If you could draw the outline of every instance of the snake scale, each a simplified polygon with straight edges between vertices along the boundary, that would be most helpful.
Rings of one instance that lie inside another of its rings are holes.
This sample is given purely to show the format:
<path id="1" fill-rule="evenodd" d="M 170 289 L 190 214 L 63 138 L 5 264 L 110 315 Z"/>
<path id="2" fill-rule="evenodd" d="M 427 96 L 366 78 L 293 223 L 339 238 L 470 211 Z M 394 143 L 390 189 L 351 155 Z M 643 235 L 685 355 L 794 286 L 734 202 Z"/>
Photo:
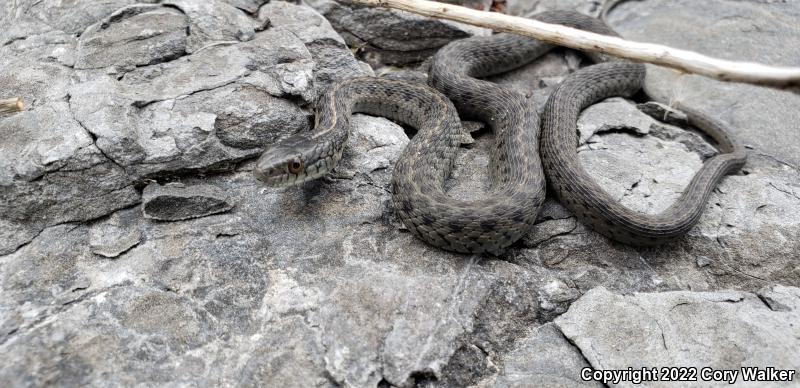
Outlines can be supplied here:
<path id="1" fill-rule="evenodd" d="M 555 90 L 548 100 L 542 120 L 541 148 L 539 144 L 539 117 L 534 106 L 524 95 L 478 78 L 505 72 L 530 62 L 552 49 L 551 45 L 532 39 L 511 34 L 497 34 L 486 37 L 473 37 L 452 42 L 435 53 L 429 73 L 429 82 L 437 91 L 419 83 L 370 77 L 348 79 L 335 84 L 323 95 L 318 105 L 314 132 L 296 134 L 268 148 L 256 163 L 255 177 L 271 186 L 289 186 L 323 176 L 337 165 L 349 134 L 349 120 L 352 113 L 358 112 L 382 116 L 408 124 L 419 129 L 396 164 L 392 178 L 392 198 L 396 214 L 413 234 L 432 245 L 451 251 L 500 254 L 529 231 L 545 198 L 545 175 L 561 202 L 581 220 L 612 239 L 635 245 L 660 244 L 682 235 L 697 222 L 709 195 L 719 181 L 744 163 L 746 156 L 742 147 L 730 137 L 720 123 L 691 110 L 687 111 L 691 122 L 718 143 L 721 153 L 707 160 L 675 203 L 661 214 L 650 215 L 632 211 L 619 204 L 591 178 L 577 159 L 576 118 L 586 106 L 610 96 L 629 96 L 641 89 L 645 72 L 644 65 L 610 60 L 597 54 L 591 58 L 600 62 L 569 75 Z M 487 196 L 474 200 L 458 200 L 447 195 L 445 185 L 464 135 L 458 115 L 488 123 L 496 136 L 489 167 L 492 184 Z M 616 35 L 604 22 L 575 12 L 551 11 L 534 16 L 539 20 L 603 34 Z"/>

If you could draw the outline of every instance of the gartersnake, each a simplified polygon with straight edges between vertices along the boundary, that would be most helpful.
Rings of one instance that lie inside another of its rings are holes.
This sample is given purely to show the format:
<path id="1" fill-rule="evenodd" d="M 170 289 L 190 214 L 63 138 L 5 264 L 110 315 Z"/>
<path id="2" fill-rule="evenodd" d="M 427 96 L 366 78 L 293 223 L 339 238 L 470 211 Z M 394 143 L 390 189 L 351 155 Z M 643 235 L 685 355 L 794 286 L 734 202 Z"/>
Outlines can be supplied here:
<path id="1" fill-rule="evenodd" d="M 437 52 L 430 67 L 430 84 L 447 96 L 418 83 L 376 78 L 358 78 L 341 81 L 327 91 L 317 108 L 315 131 L 291 136 L 268 149 L 257 162 L 254 173 L 258 179 L 274 186 L 291 185 L 319 177 L 332 170 L 340 159 L 348 136 L 350 114 L 360 112 L 387 117 L 416 127 L 418 131 L 397 162 L 392 179 L 392 196 L 396 213 L 411 232 L 428 243 L 450 251 L 499 254 L 529 231 L 545 197 L 545 177 L 542 164 L 558 198 L 579 218 L 607 236 L 628 243 L 642 245 L 661 243 L 681 235 L 697 222 L 709 194 L 723 176 L 744 164 L 745 154 L 741 147 L 728 136 L 721 125 L 694 112 L 689 112 L 691 121 L 718 142 L 722 153 L 707 160 L 677 202 L 661 214 L 649 215 L 629 210 L 614 201 L 583 169 L 577 159 L 576 121 L 581 109 L 607 96 L 632 94 L 640 89 L 644 75 L 644 65 L 618 61 L 611 61 L 587 67 L 568 76 L 549 98 L 543 119 L 542 158 L 539 157 L 539 118 L 534 105 L 521 94 L 477 78 L 505 72 L 532 61 L 553 47 L 532 39 L 511 34 L 497 34 L 487 37 L 475 37 L 452 42 Z M 470 201 L 457 200 L 446 195 L 445 185 L 464 134 L 455 107 L 462 117 L 480 120 L 490 125 L 496 137 L 489 167 L 493 185 L 486 198 Z M 604 34 L 615 34 L 602 21 L 574 12 L 555 11 L 536 15 L 537 19 Z"/>

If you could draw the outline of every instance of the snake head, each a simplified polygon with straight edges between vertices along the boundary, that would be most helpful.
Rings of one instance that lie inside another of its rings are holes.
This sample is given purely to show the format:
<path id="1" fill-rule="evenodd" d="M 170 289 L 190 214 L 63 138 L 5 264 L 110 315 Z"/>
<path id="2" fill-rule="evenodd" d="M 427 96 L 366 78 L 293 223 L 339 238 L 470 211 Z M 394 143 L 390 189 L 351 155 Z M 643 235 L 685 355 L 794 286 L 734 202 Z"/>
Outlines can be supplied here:
<path id="1" fill-rule="evenodd" d="M 295 135 L 280 142 L 266 150 L 259 158 L 254 169 L 254 174 L 257 179 L 269 186 L 280 187 L 295 185 L 324 176 L 338 159 L 334 161 L 319 150 L 319 146 L 311 139 L 303 135 Z"/>

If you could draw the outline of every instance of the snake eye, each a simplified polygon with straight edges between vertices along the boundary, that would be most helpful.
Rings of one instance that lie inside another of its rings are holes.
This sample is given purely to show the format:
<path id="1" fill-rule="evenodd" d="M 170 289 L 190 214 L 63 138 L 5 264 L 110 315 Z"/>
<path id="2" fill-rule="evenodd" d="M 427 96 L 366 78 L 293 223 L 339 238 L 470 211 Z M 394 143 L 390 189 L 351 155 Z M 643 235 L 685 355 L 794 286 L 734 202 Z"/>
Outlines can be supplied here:
<path id="1" fill-rule="evenodd" d="M 299 160 L 293 160 L 288 163 L 287 168 L 290 173 L 294 174 L 298 174 L 302 170 L 303 166 L 303 162 Z"/>

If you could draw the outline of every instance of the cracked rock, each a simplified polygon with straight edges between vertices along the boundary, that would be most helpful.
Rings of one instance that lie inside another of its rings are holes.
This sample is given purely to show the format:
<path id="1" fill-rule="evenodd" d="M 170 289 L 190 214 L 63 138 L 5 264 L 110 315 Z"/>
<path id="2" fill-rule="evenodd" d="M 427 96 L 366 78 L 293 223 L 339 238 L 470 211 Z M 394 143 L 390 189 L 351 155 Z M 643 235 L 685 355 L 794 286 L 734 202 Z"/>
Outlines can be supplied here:
<path id="1" fill-rule="evenodd" d="M 220 107 L 213 123 L 213 130 L 223 144 L 240 149 L 258 148 L 266 144 L 271 144 L 282 138 L 297 132 L 310 130 L 311 117 L 305 112 L 294 104 L 284 99 L 276 98 L 254 87 L 241 87 L 218 91 L 212 103 Z M 238 104 L 224 104 L 226 99 L 238 101 Z M 207 131 L 213 131 L 209 127 Z"/>
<path id="2" fill-rule="evenodd" d="M 578 122 L 580 137 L 586 144 L 579 149 L 579 158 L 590 175 L 594 176 L 607 192 L 623 204 L 638 211 L 654 214 L 664 210 L 677 199 L 701 165 L 701 156 L 693 150 L 709 148 L 700 137 L 684 138 L 689 147 L 676 140 L 682 130 L 663 129 L 660 133 L 670 131 L 671 136 L 647 136 L 653 127 L 665 127 L 637 109 L 635 105 L 621 98 L 612 98 L 589 107 L 580 116 Z M 623 128 L 625 132 L 616 132 Z"/>
<path id="3" fill-rule="evenodd" d="M 177 8 L 188 16 L 190 33 L 186 45 L 186 51 L 190 53 L 196 52 L 219 42 L 239 41 L 244 42 L 253 39 L 255 35 L 256 22 L 228 3 L 218 0 L 193 1 L 189 0 L 170 0 L 163 4 Z"/>
<path id="4" fill-rule="evenodd" d="M 777 369 L 797 369 L 800 356 L 800 326 L 789 324 L 800 319 L 800 288 L 777 286 L 763 291 L 762 294 L 781 301 L 784 308 L 775 311 L 755 294 L 735 291 L 719 292 L 695 292 L 681 291 L 658 293 L 638 293 L 623 295 L 600 288 L 593 289 L 572 304 L 568 312 L 554 320 L 557 327 L 577 346 L 594 369 L 624 369 L 628 367 L 647 367 L 655 365 L 680 365 L 686 367 L 701 367 L 712 366 L 716 369 L 739 369 L 744 366 L 771 366 Z M 654 382 L 652 386 L 671 386 L 670 382 Z M 698 380 L 697 384 L 687 386 L 707 386 Z M 635 386 L 627 381 L 619 386 Z"/>
<path id="5" fill-rule="evenodd" d="M 601 5 L 610 0 L 506 0 L 506 13 L 519 16 L 528 16 L 550 10 L 573 10 L 595 17 L 599 16 L 602 9 Z"/>
<path id="6" fill-rule="evenodd" d="M 670 124 L 683 127 L 688 126 L 688 118 L 686 114 L 665 104 L 654 101 L 649 101 L 647 102 L 636 105 L 637 109 L 657 120 Z"/>
<path id="7" fill-rule="evenodd" d="M 579 291 L 574 288 L 569 286 L 561 279 L 551 279 L 544 282 L 540 289 L 539 298 L 542 309 L 547 311 L 550 315 L 559 315 L 566 311 L 569 304 L 580 296 Z"/>
<path id="8" fill-rule="evenodd" d="M 0 242 L 0 251 L 7 251 L 27 241 L 19 236 L 32 236 L 33 229 L 39 231 L 45 227 L 73 221 L 86 221 L 101 217 L 109 213 L 138 203 L 141 198 L 122 169 L 111 163 L 98 163 L 84 170 L 73 171 L 66 169 L 48 173 L 30 183 L 17 181 L 7 185 L 0 185 L 0 215 L 18 229 L 16 238 Z"/>
<path id="9" fill-rule="evenodd" d="M 163 171 L 204 168 L 224 162 L 240 160 L 258 153 L 265 142 L 308 127 L 306 115 L 291 103 L 272 97 L 287 94 L 300 95 L 310 100 L 315 94 L 312 83 L 312 62 L 307 50 L 295 36 L 285 31 L 262 32 L 256 39 L 237 46 L 217 46 L 178 60 L 133 71 L 120 81 L 105 76 L 72 87 L 70 104 L 77 118 L 97 139 L 97 146 L 109 157 L 140 175 L 154 174 Z"/>
<path id="10" fill-rule="evenodd" d="M 531 233 L 529 233 L 525 236 L 523 241 L 525 246 L 532 247 L 537 245 L 547 240 L 556 236 L 566 234 L 572 232 L 577 226 L 578 221 L 573 217 L 570 218 L 549 220 L 548 220 L 535 224 Z"/>
<path id="11" fill-rule="evenodd" d="M 260 7 L 266 3 L 270 0 L 222 0 L 225 2 L 235 7 L 245 11 L 251 15 L 257 13 Z"/>
<path id="12" fill-rule="evenodd" d="M 579 140 L 579 144 L 585 144 L 589 138 L 598 133 L 604 132 L 628 130 L 638 135 L 645 135 L 650 132 L 651 126 L 655 124 L 655 120 L 635 108 L 637 107 L 622 98 L 614 97 L 593 105 L 585 109 L 580 116 L 577 125 L 580 135 Z"/>
<path id="13" fill-rule="evenodd" d="M 453 40 L 475 35 L 489 35 L 489 30 L 448 21 L 424 17 L 402 11 L 354 5 L 330 0 L 312 0 L 307 3 L 317 10 L 330 21 L 333 26 L 343 37 L 351 47 L 355 47 L 362 51 L 370 63 L 375 65 L 386 64 L 404 64 L 421 61 L 434 53 L 436 49 Z"/>
<path id="14" fill-rule="evenodd" d="M 694 51 L 719 58 L 743 61 L 752 61 L 779 66 L 787 66 L 799 63 L 800 53 L 796 50 L 774 50 L 789 42 L 800 41 L 800 28 L 795 22 L 800 16 L 796 3 L 781 1 L 738 1 L 714 0 L 699 2 L 688 0 L 623 1 L 609 12 L 608 21 L 615 30 L 628 39 L 651 42 Z M 800 95 L 788 92 L 746 84 L 723 82 L 695 75 L 680 74 L 674 70 L 648 65 L 645 89 L 650 96 L 663 103 L 677 101 L 729 124 L 742 143 L 752 145 L 794 165 L 800 164 Z"/>
<path id="15" fill-rule="evenodd" d="M 535 103 L 541 113 L 545 103 L 551 92 L 550 88 L 560 83 L 566 75 L 579 68 L 580 58 L 575 52 L 554 49 L 541 57 L 513 71 L 489 77 L 488 79 L 524 94 Z"/>
<path id="16" fill-rule="evenodd" d="M 39 227 L 23 222 L 18 222 L 2 217 L 0 220 L 0 242 L 0 255 L 5 255 L 13 252 L 21 246 L 27 243 L 37 236 L 40 230 Z"/>
<path id="17" fill-rule="evenodd" d="M 0 130 L 6 135 L 0 145 L 0 185 L 11 185 L 14 181 L 33 182 L 48 173 L 59 171 L 74 171 L 86 169 L 103 161 L 102 155 L 94 145 L 92 137 L 76 122 L 69 119 L 71 115 L 68 104 L 62 101 L 58 101 L 40 109 L 29 109 L 0 119 Z"/>
<path id="18" fill-rule="evenodd" d="M 91 0 L 76 0 L 69 2 L 30 1 L 7 3 L 4 10 L 10 11 L 0 16 L 5 16 L 15 23 L 11 30 L 18 36 L 25 37 L 52 30 L 61 31 L 71 35 L 78 35 L 91 25 L 128 5 L 145 2 L 151 2 L 152 0 L 141 1 L 135 0 L 109 0 L 98 2 Z M 17 13 L 18 9 L 26 11 Z"/>
<path id="19" fill-rule="evenodd" d="M 102 21 L 91 26 L 81 35 L 77 49 L 76 69 L 101 68 L 111 66 L 130 68 L 166 61 L 183 55 L 186 51 L 187 29 L 188 24 L 185 16 L 177 10 L 153 5 L 136 5 L 121 9 Z M 141 25 L 147 25 L 148 29 L 142 29 Z"/>
<path id="20" fill-rule="evenodd" d="M 89 244 L 93 253 L 106 258 L 115 258 L 139 244 L 142 240 L 142 235 L 139 227 L 130 227 L 136 221 L 131 212 L 122 211 L 113 214 L 108 220 L 99 223 L 93 227 L 89 239 Z"/>
<path id="21" fill-rule="evenodd" d="M 133 184 L 147 177 L 171 173 L 222 168 L 260 153 L 264 145 L 311 126 L 306 108 L 330 82 L 364 72 L 326 21 L 304 17 L 313 9 L 290 4 L 269 6 L 286 11 L 271 30 L 255 33 L 261 22 L 225 2 L 172 2 L 168 5 L 140 4 L 120 0 L 103 2 L 78 1 L 62 6 L 52 2 L 11 3 L 3 7 L 0 18 L 11 27 L 0 34 L 2 58 L 0 80 L 11 94 L 25 97 L 26 111 L 0 119 L 0 127 L 6 135 L 0 158 L 0 213 L 11 230 L 1 244 L 0 251 L 8 252 L 27 242 L 44 227 L 100 217 L 140 201 Z"/>
<path id="22" fill-rule="evenodd" d="M 217 186 L 209 185 L 198 185 L 186 186 L 175 184 L 160 185 L 155 183 L 147 186 L 144 190 L 142 200 L 142 213 L 147 218 L 163 221 L 177 221 L 207 216 L 228 211 L 234 206 L 226 192 Z"/>
<path id="23" fill-rule="evenodd" d="M 320 91 L 336 80 L 356 76 L 366 75 L 364 70 L 355 59 L 341 36 L 334 31 L 330 23 L 313 8 L 295 5 L 287 2 L 275 1 L 264 5 L 258 12 L 258 17 L 264 25 L 289 31 L 300 39 L 304 43 L 315 62 L 314 75 L 314 81 Z"/>
<path id="24" fill-rule="evenodd" d="M 341 172 L 347 174 L 368 174 L 374 171 L 392 171 L 395 162 L 409 141 L 403 130 L 395 124 L 386 119 L 380 118 L 370 118 L 364 115 L 355 115 L 351 121 L 355 128 L 369 128 L 368 131 L 360 130 L 354 131 L 353 136 L 356 143 L 345 149 L 345 153 L 350 158 L 342 164 Z M 386 173 L 386 178 L 390 177 L 390 173 Z"/>
<path id="25" fill-rule="evenodd" d="M 497 376 L 493 386 L 499 388 L 540 386 L 553 387 L 604 387 L 599 382 L 589 381 L 583 381 L 578 373 L 581 369 L 590 366 L 583 357 L 580 351 L 566 339 L 555 324 L 549 323 L 532 330 L 524 337 L 517 341 L 516 346 L 512 351 L 505 355 L 503 360 L 504 368 Z"/>
<path id="26" fill-rule="evenodd" d="M 666 83 L 660 103 L 687 103 L 729 123 L 751 148 L 746 168 L 724 179 L 712 193 L 699 222 L 685 237 L 658 247 L 642 248 L 615 243 L 587 228 L 554 198 L 548 198 L 527 238 L 499 257 L 453 254 L 420 242 L 397 220 L 391 198 L 391 171 L 413 131 L 382 118 L 355 115 L 341 164 L 327 177 L 290 188 L 266 188 L 252 176 L 256 156 L 274 141 L 312 128 L 315 100 L 328 85 L 343 78 L 373 73 L 355 58 L 344 42 L 358 43 L 354 36 L 340 37 L 317 9 L 281 1 L 231 0 L 210 2 L 108 0 L 0 1 L 0 82 L 10 96 L 23 96 L 27 109 L 0 121 L 0 386 L 212 385 L 347 387 L 556 386 L 579 386 L 581 367 L 628 368 L 645 362 L 679 366 L 681 360 L 727 366 L 746 361 L 769 362 L 783 353 L 784 367 L 797 369 L 797 288 L 800 283 L 800 182 L 795 137 L 797 103 L 786 93 L 735 84 L 696 84 L 688 76 Z M 596 132 L 579 150 L 580 161 L 607 191 L 631 208 L 652 214 L 670 205 L 705 158 L 717 151 L 697 133 L 645 115 L 625 99 L 591 119 L 596 128 L 611 124 L 634 130 Z M 798 63 L 789 41 L 797 34 L 798 5 L 790 2 L 649 0 L 621 2 L 610 15 L 624 36 L 643 41 L 660 41 L 728 57 L 780 64 Z M 468 200 L 483 197 L 493 184 L 488 165 L 494 138 L 486 124 L 464 123 L 473 138 L 459 150 L 448 188 L 453 196 Z M 556 48 L 538 61 L 490 79 L 522 93 L 540 109 L 554 84 L 582 65 L 582 55 Z M 437 38 L 463 35 L 445 24 L 389 14 L 375 21 L 401 23 L 367 32 L 377 41 L 408 43 L 416 51 L 382 50 L 370 42 L 359 53 L 429 55 Z M 405 38 L 403 28 L 427 23 L 448 34 Z M 594 14 L 601 1 L 559 1 Z M 182 221 L 158 223 L 144 214 L 161 201 L 155 212 Z M 425 80 L 425 66 L 394 71 Z M 332 8 L 326 14 L 332 20 L 349 16 Z M 531 8 L 556 5 L 554 1 L 530 1 Z M 143 206 L 139 190 L 150 183 Z M 467 0 L 467 5 L 488 6 L 483 0 Z M 183 186 L 156 185 L 178 179 Z M 205 217 L 182 218 L 228 208 Z M 650 71 L 648 85 L 660 77 Z"/>

